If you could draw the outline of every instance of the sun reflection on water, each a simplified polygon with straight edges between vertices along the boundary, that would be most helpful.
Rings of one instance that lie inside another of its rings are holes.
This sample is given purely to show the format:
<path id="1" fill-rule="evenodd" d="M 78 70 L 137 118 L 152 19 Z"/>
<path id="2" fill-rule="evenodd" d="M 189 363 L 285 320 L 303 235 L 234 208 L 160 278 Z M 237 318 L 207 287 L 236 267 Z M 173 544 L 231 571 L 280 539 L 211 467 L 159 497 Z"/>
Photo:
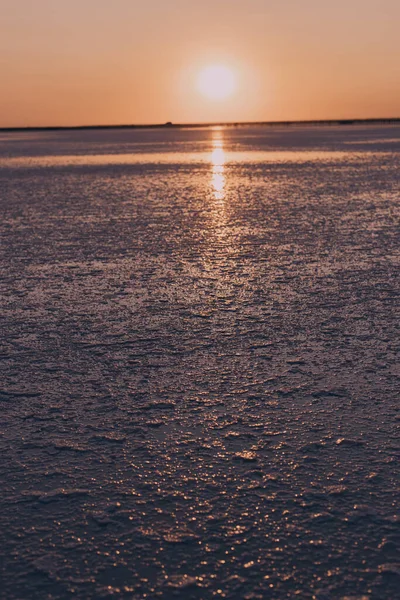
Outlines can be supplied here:
<path id="1" fill-rule="evenodd" d="M 212 142 L 213 146 L 211 157 L 212 173 L 212 177 L 211 181 L 215 200 L 220 202 L 225 199 L 225 185 L 226 181 L 225 172 L 225 161 L 226 159 L 221 132 L 217 130 Z"/>

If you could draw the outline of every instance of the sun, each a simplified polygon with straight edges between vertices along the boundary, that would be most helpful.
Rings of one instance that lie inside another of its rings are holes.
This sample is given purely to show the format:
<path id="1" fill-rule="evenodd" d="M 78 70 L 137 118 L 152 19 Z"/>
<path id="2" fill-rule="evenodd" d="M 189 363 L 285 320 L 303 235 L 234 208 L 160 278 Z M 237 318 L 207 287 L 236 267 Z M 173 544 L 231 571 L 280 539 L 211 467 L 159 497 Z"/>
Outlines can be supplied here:
<path id="1" fill-rule="evenodd" d="M 197 80 L 197 88 L 204 97 L 210 100 L 219 101 L 226 100 L 234 94 L 237 88 L 237 79 L 234 70 L 224 65 L 211 65 L 204 68 L 199 72 Z"/>

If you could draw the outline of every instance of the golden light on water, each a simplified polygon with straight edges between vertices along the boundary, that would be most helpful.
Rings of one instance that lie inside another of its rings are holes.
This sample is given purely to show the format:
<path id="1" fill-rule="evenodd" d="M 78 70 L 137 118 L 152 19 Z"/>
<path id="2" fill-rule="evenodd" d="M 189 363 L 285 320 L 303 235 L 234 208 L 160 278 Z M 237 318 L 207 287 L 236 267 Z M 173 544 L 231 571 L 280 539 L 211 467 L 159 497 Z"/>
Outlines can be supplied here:
<path id="1" fill-rule="evenodd" d="M 223 139 L 220 132 L 217 130 L 215 137 L 213 139 L 213 149 L 211 155 L 212 173 L 212 177 L 211 181 L 214 193 L 215 200 L 220 201 L 224 200 L 225 196 L 225 185 L 226 181 L 225 172 L 225 161 L 226 159 L 223 144 Z"/>

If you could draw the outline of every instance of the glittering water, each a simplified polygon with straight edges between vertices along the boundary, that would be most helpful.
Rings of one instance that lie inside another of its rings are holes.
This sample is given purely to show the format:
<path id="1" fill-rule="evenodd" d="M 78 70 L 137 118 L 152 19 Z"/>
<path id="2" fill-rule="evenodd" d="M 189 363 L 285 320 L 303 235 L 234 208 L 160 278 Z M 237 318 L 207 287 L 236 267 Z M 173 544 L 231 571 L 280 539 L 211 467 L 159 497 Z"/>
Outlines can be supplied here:
<path id="1" fill-rule="evenodd" d="M 7 599 L 96 598 L 363 599 L 400 599 L 398 491 L 399 303 L 399 204 L 400 126 L 324 127 L 72 132 L 0 135 L 1 270 L 1 480 L 2 592 Z"/>

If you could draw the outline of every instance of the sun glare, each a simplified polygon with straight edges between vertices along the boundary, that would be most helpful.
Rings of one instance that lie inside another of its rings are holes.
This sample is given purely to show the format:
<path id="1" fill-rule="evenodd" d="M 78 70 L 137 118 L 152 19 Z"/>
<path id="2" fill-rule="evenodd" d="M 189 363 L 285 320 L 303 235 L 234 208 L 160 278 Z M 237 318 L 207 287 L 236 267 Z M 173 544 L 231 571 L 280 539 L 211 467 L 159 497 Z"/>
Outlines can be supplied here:
<path id="1" fill-rule="evenodd" d="M 233 70 L 226 66 L 222 65 L 214 65 L 205 67 L 201 70 L 198 76 L 197 85 L 198 89 L 204 97 L 210 100 L 221 101 L 226 99 L 233 95 L 237 87 L 237 83 L 236 76 Z"/>

